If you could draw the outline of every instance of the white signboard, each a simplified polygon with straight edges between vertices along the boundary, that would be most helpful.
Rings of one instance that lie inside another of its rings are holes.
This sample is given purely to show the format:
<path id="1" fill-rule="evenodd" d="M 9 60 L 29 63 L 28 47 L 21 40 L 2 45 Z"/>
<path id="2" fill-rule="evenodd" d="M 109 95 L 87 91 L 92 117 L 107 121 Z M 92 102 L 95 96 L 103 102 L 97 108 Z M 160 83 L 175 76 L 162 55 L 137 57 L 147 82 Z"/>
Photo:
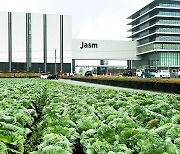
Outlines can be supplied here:
<path id="1" fill-rule="evenodd" d="M 73 39 L 72 43 L 72 59 L 80 60 L 98 60 L 102 59 L 109 60 L 140 60 L 140 57 L 136 56 L 137 52 L 136 47 L 136 42 L 134 41 L 125 41 L 107 40 L 89 40 L 77 39 Z"/>

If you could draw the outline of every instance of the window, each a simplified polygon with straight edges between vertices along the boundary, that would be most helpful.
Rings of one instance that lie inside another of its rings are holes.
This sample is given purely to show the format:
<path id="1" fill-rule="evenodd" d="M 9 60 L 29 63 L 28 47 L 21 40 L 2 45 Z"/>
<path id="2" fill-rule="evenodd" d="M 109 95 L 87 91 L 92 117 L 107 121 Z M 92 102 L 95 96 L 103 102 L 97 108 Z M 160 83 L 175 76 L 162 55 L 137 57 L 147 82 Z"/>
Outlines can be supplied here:
<path id="1" fill-rule="evenodd" d="M 176 12 L 168 11 L 160 11 L 159 14 L 160 15 L 173 16 L 180 16 L 180 12 Z"/>
<path id="2" fill-rule="evenodd" d="M 160 32 L 165 32 L 176 33 L 180 33 L 180 28 L 159 28 L 155 31 Z"/>
<path id="3" fill-rule="evenodd" d="M 172 20 L 168 19 L 161 19 L 156 23 L 163 24 L 180 24 L 180 20 L 170 19 Z"/>
<path id="4" fill-rule="evenodd" d="M 161 52 L 160 55 L 160 62 L 162 66 L 176 66 L 180 65 L 180 60 L 179 59 L 180 53 L 178 52 Z"/>
<path id="5" fill-rule="evenodd" d="M 166 3 L 161 4 L 163 3 L 160 3 L 159 6 L 168 7 L 173 7 L 180 8 L 180 4 L 176 4 Z"/>
<path id="6" fill-rule="evenodd" d="M 172 36 L 168 35 L 170 36 L 166 35 L 168 36 L 162 35 L 161 36 L 157 36 L 156 39 L 156 41 L 180 41 L 180 36 Z"/>

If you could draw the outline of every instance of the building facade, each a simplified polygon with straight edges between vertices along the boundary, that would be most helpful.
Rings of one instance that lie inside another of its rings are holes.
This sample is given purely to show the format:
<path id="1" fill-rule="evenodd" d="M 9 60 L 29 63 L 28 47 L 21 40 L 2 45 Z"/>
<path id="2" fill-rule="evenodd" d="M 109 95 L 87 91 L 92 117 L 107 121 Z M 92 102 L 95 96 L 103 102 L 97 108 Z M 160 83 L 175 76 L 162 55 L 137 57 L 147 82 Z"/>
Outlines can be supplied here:
<path id="1" fill-rule="evenodd" d="M 128 38 L 132 38 L 133 41 L 137 40 L 137 56 L 139 56 L 143 59 L 140 61 L 134 61 L 133 64 L 134 67 L 145 68 L 162 68 L 167 67 L 172 68 L 176 68 L 180 67 L 180 1 L 176 0 L 155 0 L 149 4 L 127 18 L 131 21 L 127 24 L 132 26 L 128 31 L 132 33 Z"/>
<path id="2" fill-rule="evenodd" d="M 64 72 L 71 72 L 72 52 L 72 29 L 71 16 L 60 15 L 48 14 L 28 13 L 8 12 L 0 12 L 0 71 L 18 71 L 51 72 L 55 72 L 60 70 Z M 54 69 L 57 68 L 57 70 Z"/>
<path id="3" fill-rule="evenodd" d="M 0 71 L 10 71 L 14 70 L 18 71 L 43 72 L 66 72 L 68 73 L 73 71 L 75 66 L 75 60 L 127 60 L 128 68 L 151 68 L 155 69 L 168 68 L 180 68 L 180 0 L 155 0 L 127 18 L 131 21 L 127 24 L 131 26 L 128 31 L 132 33 L 129 37 L 132 41 L 99 40 L 79 39 L 72 39 L 72 21 L 71 16 L 52 14 L 26 13 L 10 12 L 0 12 Z"/>
<path id="4" fill-rule="evenodd" d="M 50 14 L 30 13 L 8 12 L 0 12 L 0 72 L 14 71 L 25 72 L 23 71 L 32 72 L 62 72 L 69 73 L 74 71 L 75 67 L 75 60 L 126 60 L 130 61 L 133 60 L 140 60 L 140 57 L 136 56 L 136 41 L 102 40 L 76 39 L 72 39 L 72 21 L 71 16 L 64 15 Z"/>

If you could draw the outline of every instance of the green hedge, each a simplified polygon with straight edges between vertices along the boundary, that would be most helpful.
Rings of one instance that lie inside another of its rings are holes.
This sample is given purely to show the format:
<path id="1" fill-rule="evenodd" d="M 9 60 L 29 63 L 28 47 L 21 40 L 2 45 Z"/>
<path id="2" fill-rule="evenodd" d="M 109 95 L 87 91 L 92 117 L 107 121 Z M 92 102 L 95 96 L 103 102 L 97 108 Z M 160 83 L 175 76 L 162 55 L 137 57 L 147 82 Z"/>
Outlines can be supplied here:
<path id="1" fill-rule="evenodd" d="M 166 79 L 168 80 L 160 79 L 150 79 L 132 78 L 123 78 L 117 77 L 119 78 L 114 77 L 110 78 L 112 77 L 71 77 L 71 80 L 73 80 L 87 82 L 100 84 L 113 86 L 130 88 L 146 90 L 157 91 L 162 92 L 175 93 L 180 94 L 180 80 L 176 80 Z"/>
<path id="2" fill-rule="evenodd" d="M 26 72 L 18 73 L 20 72 L 16 73 L 8 72 L 10 73 L 0 73 L 0 78 L 34 78 L 39 77 L 39 73 L 34 73 Z"/>

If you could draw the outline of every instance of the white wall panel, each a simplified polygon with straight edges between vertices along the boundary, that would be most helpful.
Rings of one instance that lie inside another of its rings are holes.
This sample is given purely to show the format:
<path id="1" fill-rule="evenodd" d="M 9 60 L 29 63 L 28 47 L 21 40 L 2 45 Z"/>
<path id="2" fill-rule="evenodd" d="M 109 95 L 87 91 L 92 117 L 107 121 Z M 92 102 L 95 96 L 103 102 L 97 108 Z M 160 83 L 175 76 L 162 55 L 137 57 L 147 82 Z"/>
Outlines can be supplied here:
<path id="1" fill-rule="evenodd" d="M 8 12 L 0 12 L 0 62 L 8 62 Z"/>
<path id="2" fill-rule="evenodd" d="M 63 52 L 64 56 L 63 56 L 64 58 L 64 63 L 72 63 L 72 17 L 68 15 L 64 15 L 63 18 L 63 44 L 64 54 Z"/>
<path id="3" fill-rule="evenodd" d="M 32 62 L 41 62 L 42 64 L 43 60 L 43 15 L 41 14 L 32 13 L 31 16 L 31 30 L 32 46 L 31 44 L 32 50 Z"/>
<path id="4" fill-rule="evenodd" d="M 50 63 L 55 63 L 55 48 L 56 50 L 56 58 L 57 56 L 56 62 L 59 63 L 60 63 L 60 15 L 47 15 L 47 62 Z"/>
<path id="5" fill-rule="evenodd" d="M 111 60 L 139 60 L 139 57 L 136 56 L 137 52 L 136 46 L 136 42 L 131 41 L 127 41 L 105 40 L 88 40 L 78 39 L 74 39 L 73 42 L 72 49 L 73 47 L 72 58 L 75 59 L 82 59 L 87 60 L 85 59 L 94 60 L 100 59 Z M 97 48 L 79 48 L 82 46 L 82 42 L 83 42 L 85 46 L 85 43 L 89 44 L 90 43 L 97 44 Z"/>
<path id="6" fill-rule="evenodd" d="M 24 13 L 12 13 L 12 61 L 15 62 L 26 62 L 26 14 Z"/>

